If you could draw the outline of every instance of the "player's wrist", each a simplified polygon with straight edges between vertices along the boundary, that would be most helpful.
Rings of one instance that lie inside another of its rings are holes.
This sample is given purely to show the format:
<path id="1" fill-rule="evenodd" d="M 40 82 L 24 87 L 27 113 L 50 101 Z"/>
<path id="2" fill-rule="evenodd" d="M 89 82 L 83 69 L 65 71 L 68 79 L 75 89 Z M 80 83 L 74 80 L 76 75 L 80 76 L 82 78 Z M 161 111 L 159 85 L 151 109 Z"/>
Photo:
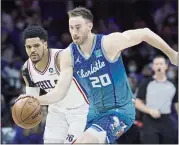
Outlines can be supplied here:
<path id="1" fill-rule="evenodd" d="M 151 110 L 152 109 L 148 108 L 147 107 L 146 112 L 148 115 L 151 115 Z"/>

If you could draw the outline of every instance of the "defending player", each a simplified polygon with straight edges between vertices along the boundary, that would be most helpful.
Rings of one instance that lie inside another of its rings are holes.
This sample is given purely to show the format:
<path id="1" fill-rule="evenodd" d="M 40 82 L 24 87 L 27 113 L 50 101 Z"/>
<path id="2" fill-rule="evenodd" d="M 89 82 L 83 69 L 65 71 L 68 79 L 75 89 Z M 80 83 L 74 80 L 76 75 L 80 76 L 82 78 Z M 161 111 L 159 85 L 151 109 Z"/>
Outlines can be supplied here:
<path id="1" fill-rule="evenodd" d="M 55 89 L 45 95 L 43 95 L 38 98 L 42 105 L 51 104 L 61 100 L 65 97 L 72 80 L 74 76 L 84 93 L 88 98 L 90 105 L 86 129 L 84 133 L 75 143 L 112 143 L 131 127 L 135 119 L 135 108 L 132 100 L 134 98 L 130 87 L 122 60 L 121 52 L 125 49 L 138 44 L 144 41 L 164 52 L 173 64 L 177 64 L 177 53 L 173 50 L 157 35 L 147 28 L 126 31 L 122 33 L 118 32 L 105 35 L 93 34 L 91 31 L 93 27 L 93 16 L 88 9 L 79 7 L 74 9 L 68 13 L 69 17 L 69 28 L 73 41 L 66 50 L 62 52 L 60 63 L 60 68 L 61 72 Z"/>
<path id="2" fill-rule="evenodd" d="M 49 49 L 47 42 L 48 40 L 47 33 L 42 27 L 38 26 L 32 26 L 25 29 L 23 33 L 25 44 L 26 51 L 29 57 L 29 58 L 26 62 L 23 67 L 23 77 L 26 83 L 26 94 L 38 96 L 41 90 L 46 93 L 50 91 L 54 88 L 60 74 L 60 68 L 59 63 L 61 52 L 63 50 L 55 49 Z M 86 123 L 88 109 L 88 105 L 85 101 L 82 95 L 78 89 L 74 80 L 69 88 L 71 88 L 67 95 L 62 101 L 55 104 L 49 105 L 44 136 L 44 143 L 71 143 L 78 137 L 83 133 Z"/>

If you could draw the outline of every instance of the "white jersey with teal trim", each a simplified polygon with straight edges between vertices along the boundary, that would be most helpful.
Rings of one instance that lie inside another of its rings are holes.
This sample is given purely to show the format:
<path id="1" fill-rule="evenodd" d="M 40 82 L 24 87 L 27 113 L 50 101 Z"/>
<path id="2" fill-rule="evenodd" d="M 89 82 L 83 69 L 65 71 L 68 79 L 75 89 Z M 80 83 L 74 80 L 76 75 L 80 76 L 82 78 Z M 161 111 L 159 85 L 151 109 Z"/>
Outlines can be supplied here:
<path id="1" fill-rule="evenodd" d="M 60 75 L 60 71 L 58 69 L 56 65 L 56 58 L 59 52 L 63 50 L 55 49 L 49 49 L 49 58 L 48 63 L 46 67 L 43 72 L 40 72 L 40 71 L 36 69 L 34 65 L 30 59 L 28 61 L 28 69 L 32 82 L 34 82 L 36 87 L 39 87 L 47 92 L 51 91 L 55 86 L 55 83 L 56 85 L 58 79 L 58 75 Z M 77 82 L 74 80 L 71 85 L 66 97 L 61 101 L 55 104 L 49 106 L 52 106 L 64 108 L 75 108 L 84 104 L 86 104 L 85 98 L 81 92 L 81 90 L 79 90 Z"/>

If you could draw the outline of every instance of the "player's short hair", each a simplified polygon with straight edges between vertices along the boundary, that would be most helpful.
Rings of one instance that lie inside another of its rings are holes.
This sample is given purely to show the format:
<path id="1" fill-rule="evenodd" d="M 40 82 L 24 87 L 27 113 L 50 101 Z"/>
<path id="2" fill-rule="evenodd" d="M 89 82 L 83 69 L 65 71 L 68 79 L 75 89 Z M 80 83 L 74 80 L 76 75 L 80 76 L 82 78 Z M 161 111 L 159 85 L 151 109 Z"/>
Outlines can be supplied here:
<path id="1" fill-rule="evenodd" d="M 39 37 L 41 41 L 42 40 L 47 41 L 48 39 L 48 35 L 46 30 L 40 26 L 38 25 L 34 25 L 27 27 L 23 32 L 23 39 L 24 41 L 29 38 L 32 38 Z"/>
<path id="2" fill-rule="evenodd" d="M 92 22 L 93 22 L 93 16 L 90 10 L 84 7 L 77 7 L 74 9 L 69 11 L 68 13 L 69 19 L 71 17 L 75 17 L 80 16 Z"/>
<path id="3" fill-rule="evenodd" d="M 153 63 L 155 59 L 160 58 L 164 59 L 165 63 L 168 64 L 168 62 L 166 58 L 162 55 L 158 55 L 154 57 L 153 61 Z"/>

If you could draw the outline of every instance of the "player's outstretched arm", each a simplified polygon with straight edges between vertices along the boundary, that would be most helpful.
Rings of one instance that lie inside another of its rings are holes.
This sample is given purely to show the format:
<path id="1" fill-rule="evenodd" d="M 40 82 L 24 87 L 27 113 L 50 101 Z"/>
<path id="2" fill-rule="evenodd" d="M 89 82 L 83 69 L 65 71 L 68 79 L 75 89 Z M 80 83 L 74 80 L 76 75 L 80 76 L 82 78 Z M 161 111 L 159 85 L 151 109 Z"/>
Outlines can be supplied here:
<path id="1" fill-rule="evenodd" d="M 27 95 L 38 96 L 40 93 L 40 88 L 35 86 L 35 85 L 32 81 L 30 77 L 29 70 L 28 69 L 28 65 L 27 61 L 26 61 L 23 66 L 22 69 L 22 75 L 26 85 L 26 93 Z"/>
<path id="2" fill-rule="evenodd" d="M 60 66 L 60 73 L 57 84 L 56 84 L 55 88 L 48 93 L 44 95 L 38 97 L 39 102 L 40 100 L 41 105 L 47 105 L 59 102 L 60 101 L 65 97 L 71 85 L 71 82 L 73 78 L 73 70 L 70 51 L 68 48 L 62 52 L 60 56 L 58 56 L 58 62 Z"/>
<path id="3" fill-rule="evenodd" d="M 144 41 L 156 48 L 157 48 L 167 55 L 172 63 L 176 65 L 177 65 L 177 57 L 178 53 L 171 48 L 162 38 L 147 28 L 143 28 L 141 29 L 129 30 L 122 33 L 116 32 L 117 33 L 112 33 L 104 37 L 104 39 L 103 43 L 104 47 L 107 52 L 111 53 L 111 51 L 118 53 L 123 50 L 127 48 L 131 47 L 140 43 L 143 41 Z"/>

